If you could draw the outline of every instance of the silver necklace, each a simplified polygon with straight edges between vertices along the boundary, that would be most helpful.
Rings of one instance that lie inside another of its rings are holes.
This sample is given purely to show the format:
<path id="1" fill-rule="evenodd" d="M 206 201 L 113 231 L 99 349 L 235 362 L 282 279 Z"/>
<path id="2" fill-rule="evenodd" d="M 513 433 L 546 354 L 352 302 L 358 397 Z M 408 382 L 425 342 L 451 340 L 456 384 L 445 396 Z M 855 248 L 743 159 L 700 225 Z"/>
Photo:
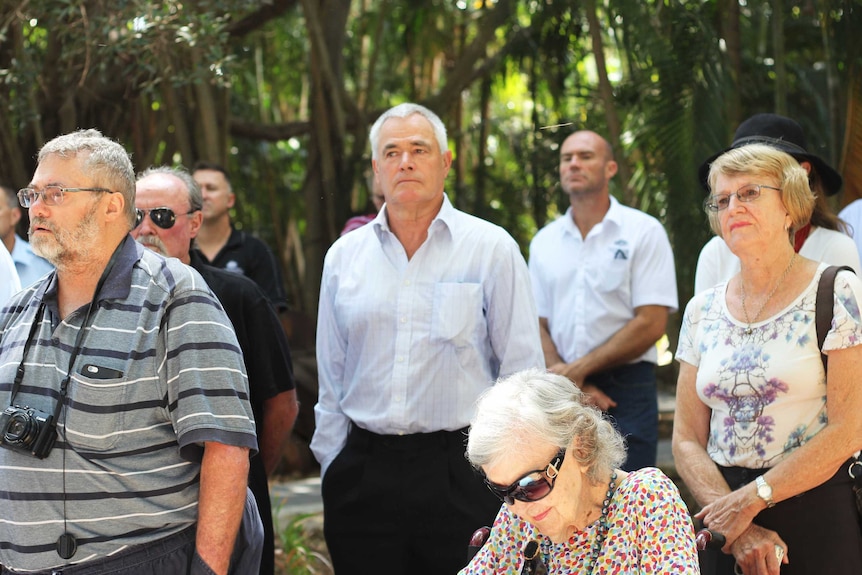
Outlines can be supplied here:
<path id="1" fill-rule="evenodd" d="M 587 571 L 591 575 L 595 567 L 595 564 L 599 556 L 609 528 L 608 519 L 608 512 L 615 488 L 615 482 L 617 478 L 617 472 L 613 471 L 608 485 L 608 489 L 602 504 L 601 516 L 598 521 L 598 525 L 596 537 L 591 546 L 589 554 L 589 563 Z"/>
<path id="2" fill-rule="evenodd" d="M 761 314 L 789 273 L 795 263 L 798 254 L 794 252 L 790 259 L 788 265 L 779 279 L 767 297 L 757 311 L 752 322 L 750 318 L 746 306 L 747 295 L 745 289 L 744 281 L 740 273 L 740 280 L 741 302 L 747 326 L 744 332 L 747 336 L 752 333 L 752 324 L 756 323 Z"/>

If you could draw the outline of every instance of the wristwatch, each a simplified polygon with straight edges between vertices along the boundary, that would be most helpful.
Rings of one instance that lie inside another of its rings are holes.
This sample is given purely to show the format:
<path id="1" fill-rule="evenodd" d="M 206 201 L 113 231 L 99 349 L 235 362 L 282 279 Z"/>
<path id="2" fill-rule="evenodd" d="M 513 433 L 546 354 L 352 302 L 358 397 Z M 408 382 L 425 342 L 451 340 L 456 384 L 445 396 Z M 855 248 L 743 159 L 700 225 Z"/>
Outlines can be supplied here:
<path id="1" fill-rule="evenodd" d="M 757 477 L 755 481 L 756 485 L 756 493 L 766 504 L 769 509 L 775 506 L 772 496 L 772 488 L 762 475 Z"/>

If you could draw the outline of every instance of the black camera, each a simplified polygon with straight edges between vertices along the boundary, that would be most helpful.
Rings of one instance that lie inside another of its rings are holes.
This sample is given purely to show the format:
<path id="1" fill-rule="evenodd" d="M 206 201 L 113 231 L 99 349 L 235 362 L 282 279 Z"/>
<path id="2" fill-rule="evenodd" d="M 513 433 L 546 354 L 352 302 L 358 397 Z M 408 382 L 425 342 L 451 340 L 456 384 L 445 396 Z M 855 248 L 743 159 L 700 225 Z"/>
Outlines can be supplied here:
<path id="1" fill-rule="evenodd" d="M 0 446 L 29 453 L 40 459 L 46 458 L 55 444 L 57 436 L 56 430 L 57 426 L 53 416 L 36 409 L 24 406 L 11 405 L 4 410 L 0 417 Z"/>

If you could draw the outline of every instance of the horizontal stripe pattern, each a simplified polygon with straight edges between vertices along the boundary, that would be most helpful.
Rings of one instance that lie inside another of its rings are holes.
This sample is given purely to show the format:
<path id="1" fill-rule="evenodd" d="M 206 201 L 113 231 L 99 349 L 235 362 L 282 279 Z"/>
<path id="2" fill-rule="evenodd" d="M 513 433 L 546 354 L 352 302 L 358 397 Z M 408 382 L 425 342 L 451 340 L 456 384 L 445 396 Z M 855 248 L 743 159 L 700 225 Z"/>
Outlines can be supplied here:
<path id="1" fill-rule="evenodd" d="M 64 531 L 64 498 L 66 529 L 77 537 L 79 545 L 74 561 L 104 558 L 130 545 L 145 543 L 180 531 L 196 521 L 202 442 L 214 441 L 256 449 L 253 418 L 248 399 L 248 386 L 240 349 L 227 316 L 198 273 L 175 260 L 167 260 L 127 240 L 102 290 L 73 369 L 66 403 L 60 415 L 57 444 L 44 461 L 16 450 L 0 449 L 0 564 L 20 570 L 50 569 L 65 564 L 56 552 L 56 541 Z M 33 320 L 37 321 L 35 342 L 27 352 L 24 381 L 13 403 L 52 414 L 86 308 L 79 309 L 61 321 L 58 317 L 55 282 L 24 291 L 0 311 L 0 409 L 10 405 L 12 385 Z M 90 378 L 84 366 L 90 364 L 121 372 L 121 378 L 103 380 Z M 42 299 L 46 303 L 41 317 L 35 318 Z"/>

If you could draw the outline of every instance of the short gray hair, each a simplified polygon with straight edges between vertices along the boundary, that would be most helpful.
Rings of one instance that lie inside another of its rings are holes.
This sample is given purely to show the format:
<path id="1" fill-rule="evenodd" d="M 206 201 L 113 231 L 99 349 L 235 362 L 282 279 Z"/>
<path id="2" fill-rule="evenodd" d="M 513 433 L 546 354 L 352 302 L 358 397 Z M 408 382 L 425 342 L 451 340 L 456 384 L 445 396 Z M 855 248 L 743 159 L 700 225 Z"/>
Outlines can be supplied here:
<path id="1" fill-rule="evenodd" d="M 577 448 L 568 450 L 567 456 L 588 467 L 587 477 L 593 482 L 598 482 L 601 477 L 622 465 L 626 456 L 624 439 L 595 407 L 585 405 L 585 394 L 566 377 L 537 369 L 528 369 L 499 380 L 482 394 L 477 403 L 477 410 L 470 427 L 467 445 L 467 458 L 475 468 L 493 464 L 512 451 L 527 452 L 536 447 L 536 441 L 545 442 L 559 448 L 568 448 L 575 442 Z"/>
<path id="2" fill-rule="evenodd" d="M 186 188 L 191 211 L 199 211 L 202 207 L 202 193 L 199 185 L 194 179 L 187 169 L 183 167 L 157 166 L 159 167 L 150 167 L 140 173 L 137 179 L 139 181 L 151 175 L 167 175 L 172 176 L 182 181 Z"/>
<path id="3" fill-rule="evenodd" d="M 432 126 L 441 154 L 445 153 L 448 149 L 448 142 L 446 129 L 444 124 L 440 118 L 433 112 L 427 108 L 418 104 L 412 103 L 402 103 L 384 112 L 375 122 L 370 129 L 369 138 L 371 146 L 372 155 L 372 159 L 377 159 L 380 131 L 383 125 L 388 119 L 395 118 L 406 118 L 412 115 L 417 114 L 423 116 Z"/>
<path id="4" fill-rule="evenodd" d="M 122 194 L 126 204 L 125 209 L 130 231 L 135 224 L 135 181 L 134 170 L 130 156 L 122 145 L 104 136 L 97 129 L 85 129 L 59 136 L 46 143 L 40 150 L 38 156 L 39 164 L 48 156 L 55 155 L 69 159 L 81 156 L 81 170 L 94 180 L 94 185 Z"/>
<path id="5" fill-rule="evenodd" d="M 791 226 L 788 232 L 790 238 L 810 221 L 815 206 L 815 197 L 810 187 L 808 174 L 798 161 L 790 155 L 776 148 L 762 144 L 750 144 L 729 150 L 711 162 L 708 178 L 710 192 L 712 194 L 719 176 L 742 176 L 768 177 L 777 180 L 780 197 L 792 220 Z M 718 212 L 708 212 L 710 226 L 715 234 L 721 236 Z"/>

